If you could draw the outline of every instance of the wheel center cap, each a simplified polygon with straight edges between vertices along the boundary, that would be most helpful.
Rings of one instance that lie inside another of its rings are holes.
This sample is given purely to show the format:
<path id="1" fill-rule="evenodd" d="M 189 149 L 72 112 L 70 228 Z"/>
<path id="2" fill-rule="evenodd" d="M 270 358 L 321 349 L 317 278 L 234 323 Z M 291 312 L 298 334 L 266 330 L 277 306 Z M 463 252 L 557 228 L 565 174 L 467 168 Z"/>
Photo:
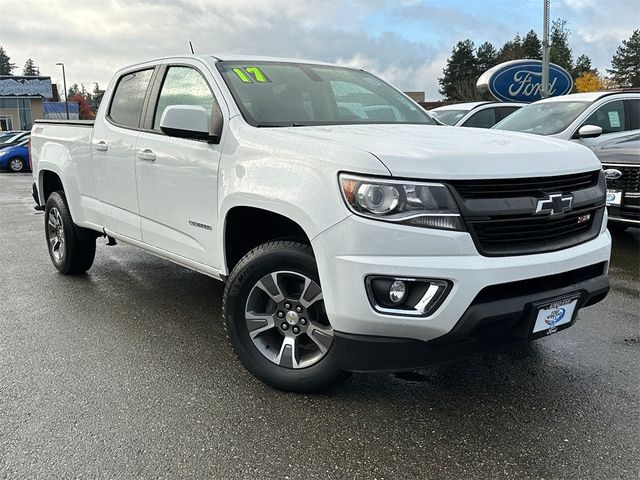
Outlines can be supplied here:
<path id="1" fill-rule="evenodd" d="M 286 314 L 285 318 L 288 324 L 293 325 L 297 324 L 299 318 L 298 314 L 294 311 L 288 311 Z"/>

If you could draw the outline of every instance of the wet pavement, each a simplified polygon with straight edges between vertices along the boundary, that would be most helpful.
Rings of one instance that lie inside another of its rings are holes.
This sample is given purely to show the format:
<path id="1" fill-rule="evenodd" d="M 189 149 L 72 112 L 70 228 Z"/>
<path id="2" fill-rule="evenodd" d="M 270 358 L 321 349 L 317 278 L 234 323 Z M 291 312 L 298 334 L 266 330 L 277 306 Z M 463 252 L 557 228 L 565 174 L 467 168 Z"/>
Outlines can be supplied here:
<path id="1" fill-rule="evenodd" d="M 252 378 L 236 361 L 224 335 L 220 317 L 221 283 L 128 246 L 107 247 L 100 240 L 95 264 L 87 276 L 64 277 L 52 267 L 45 246 L 42 214 L 33 210 L 29 174 L 0 174 L 0 478 L 163 478 L 394 479 L 398 478 L 637 479 L 640 475 L 640 288 L 639 229 L 615 236 L 611 272 L 612 292 L 605 301 L 581 312 L 575 327 L 529 345 L 407 375 L 354 375 L 338 388 L 326 394 L 304 395 L 279 392 Z"/>

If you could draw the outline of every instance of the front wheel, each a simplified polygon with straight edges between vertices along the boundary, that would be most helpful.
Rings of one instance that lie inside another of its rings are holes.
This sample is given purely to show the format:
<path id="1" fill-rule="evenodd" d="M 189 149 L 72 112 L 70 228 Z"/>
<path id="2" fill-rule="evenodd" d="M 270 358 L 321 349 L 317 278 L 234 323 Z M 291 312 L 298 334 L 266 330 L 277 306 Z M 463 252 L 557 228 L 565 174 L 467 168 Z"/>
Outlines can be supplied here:
<path id="1" fill-rule="evenodd" d="M 19 172 L 23 170 L 25 165 L 25 163 L 23 159 L 19 157 L 15 157 L 10 159 L 9 158 L 8 164 L 10 171 L 15 172 Z"/>
<path id="2" fill-rule="evenodd" d="M 45 210 L 45 231 L 49 254 L 54 265 L 62 274 L 74 274 L 86 272 L 92 265 L 95 257 L 96 245 L 96 238 L 93 232 L 77 227 L 73 222 L 64 193 L 59 191 L 51 194 L 47 200 Z"/>
<path id="3" fill-rule="evenodd" d="M 229 338 L 240 361 L 256 377 L 277 388 L 301 392 L 308 392 L 326 389 L 344 380 L 349 374 L 340 370 L 336 362 L 333 348 L 333 330 L 327 317 L 314 256 L 309 245 L 291 241 L 276 241 L 264 244 L 256 248 L 243 257 L 233 270 L 226 284 L 223 301 L 223 313 Z"/>

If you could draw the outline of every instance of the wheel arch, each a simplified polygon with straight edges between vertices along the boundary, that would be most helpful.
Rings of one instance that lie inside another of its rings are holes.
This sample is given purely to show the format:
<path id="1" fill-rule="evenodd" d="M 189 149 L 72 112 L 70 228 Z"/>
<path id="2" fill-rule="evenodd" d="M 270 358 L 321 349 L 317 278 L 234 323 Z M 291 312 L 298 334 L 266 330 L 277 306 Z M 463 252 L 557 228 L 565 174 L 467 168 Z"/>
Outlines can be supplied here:
<path id="1" fill-rule="evenodd" d="M 311 237 L 299 222 L 280 212 L 253 206 L 238 205 L 231 208 L 226 212 L 222 237 L 222 272 L 228 275 L 241 258 L 252 249 L 266 242 L 276 240 L 295 240 L 311 246 Z"/>
<path id="2" fill-rule="evenodd" d="M 49 169 L 41 169 L 38 173 L 38 190 L 40 198 L 40 204 L 44 206 L 46 203 L 49 196 L 54 192 L 60 190 L 65 191 L 64 184 L 62 180 L 62 176 L 57 172 Z"/>

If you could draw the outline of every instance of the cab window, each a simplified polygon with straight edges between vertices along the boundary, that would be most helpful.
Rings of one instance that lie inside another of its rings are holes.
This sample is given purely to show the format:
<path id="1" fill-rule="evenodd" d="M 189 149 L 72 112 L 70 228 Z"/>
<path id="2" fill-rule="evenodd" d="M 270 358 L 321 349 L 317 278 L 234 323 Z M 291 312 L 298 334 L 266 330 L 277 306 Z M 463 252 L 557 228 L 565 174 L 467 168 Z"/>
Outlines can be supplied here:
<path id="1" fill-rule="evenodd" d="M 149 69 L 125 74 L 120 78 L 116 87 L 110 107 L 109 114 L 110 119 L 115 123 L 121 126 L 132 128 L 138 128 L 144 102 L 148 87 L 153 73 L 153 69 Z"/>
<path id="2" fill-rule="evenodd" d="M 610 102 L 600 107 L 591 115 L 587 119 L 582 125 L 593 125 L 601 127 L 603 134 L 618 132 L 626 130 L 625 125 L 625 115 L 624 100 L 619 100 Z"/>
<path id="3" fill-rule="evenodd" d="M 168 106 L 175 105 L 180 105 L 201 106 L 206 110 L 210 119 L 215 105 L 217 105 L 208 83 L 201 73 L 194 68 L 182 66 L 173 66 L 168 69 L 161 90 L 154 116 L 153 127 L 154 130 L 160 130 L 160 122 L 164 111 Z"/>
<path id="4" fill-rule="evenodd" d="M 462 126 L 467 127 L 486 128 L 490 128 L 496 124 L 496 117 L 494 108 L 486 108 L 488 109 L 481 110 L 474 114 L 468 119 L 464 123 Z"/>

